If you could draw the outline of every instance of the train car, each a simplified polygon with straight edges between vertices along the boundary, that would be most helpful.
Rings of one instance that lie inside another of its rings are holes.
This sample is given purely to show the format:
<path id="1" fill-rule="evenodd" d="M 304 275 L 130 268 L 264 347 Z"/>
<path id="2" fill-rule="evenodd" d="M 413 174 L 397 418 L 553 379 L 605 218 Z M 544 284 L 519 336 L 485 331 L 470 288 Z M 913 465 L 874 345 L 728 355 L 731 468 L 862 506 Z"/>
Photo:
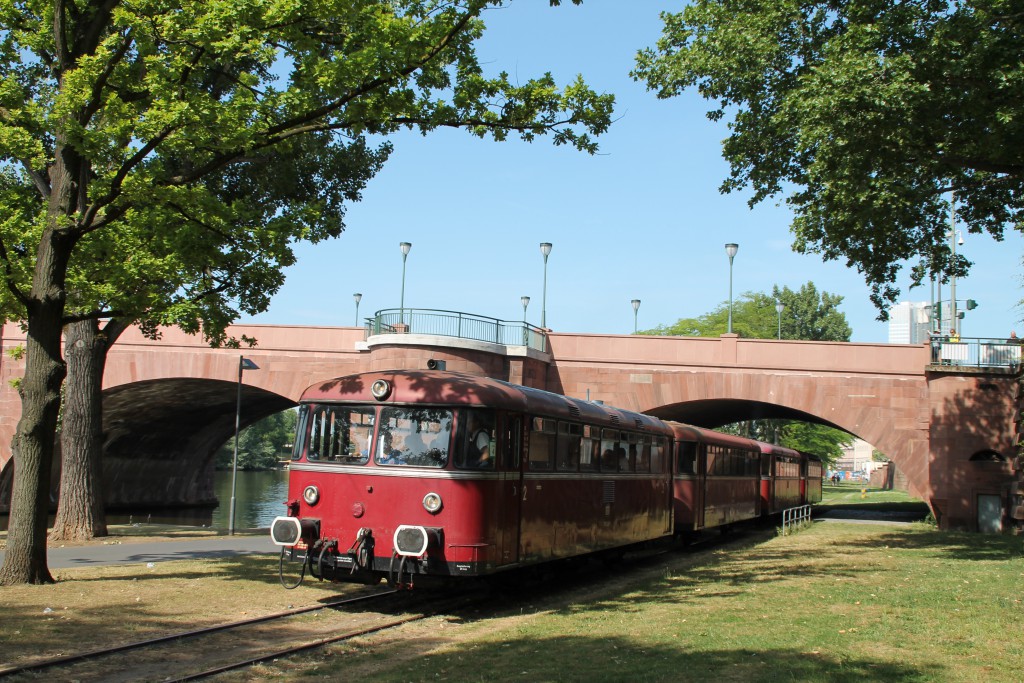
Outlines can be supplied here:
<path id="1" fill-rule="evenodd" d="M 672 533 L 672 500 L 669 458 L 672 429 L 656 418 L 482 377 L 439 371 L 366 372 L 313 385 L 300 398 L 298 430 L 290 465 L 287 514 L 272 521 L 271 536 L 285 556 L 298 560 L 317 577 L 373 583 L 382 578 L 406 586 L 417 576 L 480 576 L 520 566 L 618 548 L 664 537 Z"/>
<path id="2" fill-rule="evenodd" d="M 824 468 L 822 462 L 819 457 L 810 453 L 800 452 L 801 460 L 801 480 L 802 503 L 807 504 L 814 504 L 822 501 Z"/>
<path id="3" fill-rule="evenodd" d="M 761 515 L 760 474 L 761 449 L 758 443 L 752 440 L 677 423 L 671 423 L 674 434 L 675 452 L 673 479 L 674 525 L 676 535 L 685 537 L 705 529 L 727 526 L 739 522 L 756 518 Z"/>
<path id="4" fill-rule="evenodd" d="M 761 495 L 762 515 L 770 515 L 782 512 L 783 510 L 803 504 L 805 495 L 802 485 L 803 481 L 801 474 L 803 458 L 800 452 L 789 448 L 757 441 L 761 454 Z"/>

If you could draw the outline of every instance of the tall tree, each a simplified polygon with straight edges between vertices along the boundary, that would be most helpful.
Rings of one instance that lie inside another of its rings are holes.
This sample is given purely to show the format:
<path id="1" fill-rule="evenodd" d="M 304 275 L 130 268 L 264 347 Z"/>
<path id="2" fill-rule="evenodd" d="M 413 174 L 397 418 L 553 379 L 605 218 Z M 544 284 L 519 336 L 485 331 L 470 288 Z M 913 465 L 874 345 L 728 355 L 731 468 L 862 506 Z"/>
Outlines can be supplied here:
<path id="1" fill-rule="evenodd" d="M 1024 118 L 1019 115 L 1024 93 L 1024 17 L 1019 0 L 899 1 L 696 0 L 676 14 L 663 14 L 664 30 L 656 48 L 640 51 L 634 75 L 664 99 L 694 88 L 713 105 L 707 116 L 714 121 L 731 118 L 722 151 L 732 170 L 721 191 L 752 190 L 751 205 L 782 194 L 794 213 L 795 250 L 821 253 L 826 260 L 843 259 L 863 274 L 882 320 L 901 290 L 893 284 L 904 262 L 911 262 L 913 285 L 932 274 L 963 276 L 970 263 L 948 248 L 950 193 L 955 193 L 958 218 L 973 231 L 1001 239 L 1006 226 L 1024 229 Z"/>
<path id="2" fill-rule="evenodd" d="M 336 195 L 359 190 L 387 155 L 388 143 L 370 150 L 366 135 L 383 136 L 403 128 L 457 127 L 502 141 L 513 132 L 529 142 L 542 135 L 591 153 L 610 122 L 613 97 L 594 93 L 580 78 L 560 90 L 550 75 L 513 83 L 505 73 L 487 77 L 475 56 L 474 43 L 483 34 L 485 9 L 502 6 L 501 0 L 347 0 L 220 3 L 191 0 L 151 0 L 131 5 L 115 0 L 92 2 L 17 0 L 0 5 L 0 257 L 5 283 L 0 308 L 6 317 L 28 321 L 22 414 L 12 446 L 15 472 L 8 543 L 0 584 L 52 582 L 46 563 L 46 518 L 51 459 L 65 365 L 61 356 L 61 330 L 66 323 L 102 317 L 100 281 L 112 292 L 133 288 L 132 270 L 158 252 L 172 291 L 211 285 L 220 259 L 199 270 L 201 256 L 231 244 L 225 258 L 240 287 L 260 288 L 248 272 L 253 256 L 313 235 L 336 236 L 344 228 Z M 166 291 L 147 292 L 163 316 Z M 126 319 L 146 319 L 135 307 L 125 307 Z M 210 309 L 215 324 L 234 309 Z M 95 277 L 98 263 L 111 266 L 106 278 Z M 264 216 L 263 200 L 279 207 Z M 237 241 L 255 248 L 234 250 Z"/>

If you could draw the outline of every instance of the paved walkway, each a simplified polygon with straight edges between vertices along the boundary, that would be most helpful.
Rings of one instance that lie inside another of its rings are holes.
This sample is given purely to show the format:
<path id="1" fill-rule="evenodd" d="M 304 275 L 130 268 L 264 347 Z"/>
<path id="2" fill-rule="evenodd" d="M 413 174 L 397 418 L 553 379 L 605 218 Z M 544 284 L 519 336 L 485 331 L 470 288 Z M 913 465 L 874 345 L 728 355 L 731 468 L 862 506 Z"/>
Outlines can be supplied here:
<path id="1" fill-rule="evenodd" d="M 134 542 L 130 539 L 118 538 L 116 544 L 91 545 L 70 547 L 48 547 L 48 567 L 52 569 L 123 564 L 131 564 L 205 558 L 217 558 L 243 554 L 279 554 L 279 548 L 272 543 L 268 533 L 256 536 L 245 535 L 161 541 Z M 2 562 L 4 553 L 0 550 L 0 562 Z"/>

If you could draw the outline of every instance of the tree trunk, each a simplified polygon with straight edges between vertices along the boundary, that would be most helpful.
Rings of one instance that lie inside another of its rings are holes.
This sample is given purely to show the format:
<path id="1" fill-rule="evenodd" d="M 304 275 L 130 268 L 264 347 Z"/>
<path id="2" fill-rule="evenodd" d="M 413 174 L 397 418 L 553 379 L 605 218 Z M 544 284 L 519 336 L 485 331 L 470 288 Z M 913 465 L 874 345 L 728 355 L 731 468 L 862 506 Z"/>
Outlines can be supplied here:
<path id="1" fill-rule="evenodd" d="M 48 570 L 46 554 L 46 533 L 50 500 L 49 495 L 55 434 L 60 404 L 60 388 L 65 372 L 60 350 L 63 301 L 38 297 L 30 308 L 26 350 L 26 369 L 22 384 L 22 413 L 12 445 L 14 472 L 7 547 L 0 573 L 0 585 L 53 583 L 53 579 Z M 40 262 L 44 251 L 57 251 L 46 248 L 62 241 L 54 238 L 40 249 Z"/>
<path id="2" fill-rule="evenodd" d="M 58 510 L 49 540 L 84 540 L 108 535 L 105 520 L 102 469 L 102 379 L 109 342 L 107 338 L 99 329 L 97 321 L 88 320 L 68 324 L 65 329 L 65 358 L 67 365 L 61 435 L 62 466 Z"/>
<path id="3" fill-rule="evenodd" d="M 60 146 L 50 173 L 51 183 L 48 211 L 48 223 L 40 237 L 31 289 L 25 301 L 28 322 L 25 375 L 22 381 L 22 412 L 12 445 L 14 474 L 7 546 L 0 574 L 0 585 L 52 583 L 46 556 L 46 533 L 50 500 L 49 494 L 55 436 L 60 404 L 60 390 L 65 374 L 65 366 L 61 356 L 61 336 L 66 294 L 65 286 L 69 260 L 80 233 L 69 216 L 76 215 L 80 194 L 78 180 L 82 173 L 81 160 L 70 147 Z"/>

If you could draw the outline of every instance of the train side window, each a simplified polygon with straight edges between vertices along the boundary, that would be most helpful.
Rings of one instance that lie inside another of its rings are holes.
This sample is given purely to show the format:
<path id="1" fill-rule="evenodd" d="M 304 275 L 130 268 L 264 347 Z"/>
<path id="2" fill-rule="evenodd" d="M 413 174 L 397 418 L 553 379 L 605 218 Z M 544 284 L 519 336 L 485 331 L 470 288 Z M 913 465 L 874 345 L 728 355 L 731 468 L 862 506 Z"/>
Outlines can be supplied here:
<path id="1" fill-rule="evenodd" d="M 696 468 L 697 456 L 697 444 L 694 442 L 683 442 L 679 444 L 677 456 L 678 464 L 678 474 L 684 474 L 695 475 L 697 472 Z"/>
<path id="2" fill-rule="evenodd" d="M 619 471 L 624 472 L 634 472 L 639 440 L 639 435 L 632 433 L 623 433 L 617 454 L 619 459 Z"/>
<path id="3" fill-rule="evenodd" d="M 602 429 L 601 436 L 601 471 L 617 472 L 618 468 L 620 441 L 621 436 L 619 430 L 609 429 Z"/>
<path id="4" fill-rule="evenodd" d="M 582 429 L 580 463 L 580 469 L 584 471 L 597 471 L 600 467 L 600 429 L 588 425 L 583 425 Z"/>
<path id="5" fill-rule="evenodd" d="M 761 477 L 769 477 L 772 472 L 772 456 L 769 454 L 761 454 Z"/>
<path id="6" fill-rule="evenodd" d="M 311 461 L 319 461 L 323 452 L 324 433 L 326 429 L 327 417 L 328 409 L 324 406 L 316 406 L 311 413 L 310 423 L 309 444 L 307 454 L 307 459 Z"/>
<path id="7" fill-rule="evenodd" d="M 650 459 L 651 455 L 651 450 L 652 436 L 647 434 L 638 436 L 637 453 L 635 461 L 635 468 L 637 472 L 645 473 L 649 473 L 651 465 Z"/>
<path id="8" fill-rule="evenodd" d="M 466 410 L 459 416 L 462 423 L 460 443 L 463 445 L 458 449 L 455 460 L 457 467 L 472 469 L 494 469 L 495 465 L 496 435 L 496 418 L 494 412 L 479 410 Z"/>
<path id="9" fill-rule="evenodd" d="M 530 432 L 528 461 L 530 470 L 540 471 L 552 470 L 552 462 L 555 444 L 556 424 L 554 420 L 534 417 L 532 421 L 532 428 Z"/>
<path id="10" fill-rule="evenodd" d="M 582 425 L 564 422 L 558 422 L 558 434 L 556 444 L 556 467 L 558 471 L 577 471 L 580 460 L 580 456 L 582 429 Z"/>
<path id="11" fill-rule="evenodd" d="M 655 437 L 652 443 L 651 450 L 651 471 L 654 473 L 660 473 L 665 471 L 667 457 L 669 452 L 667 440 L 663 437 Z"/>
<path id="12" fill-rule="evenodd" d="M 310 406 L 307 404 L 300 404 L 298 413 L 296 433 L 294 441 L 291 459 L 296 460 L 301 458 L 307 439 L 309 422 Z"/>

